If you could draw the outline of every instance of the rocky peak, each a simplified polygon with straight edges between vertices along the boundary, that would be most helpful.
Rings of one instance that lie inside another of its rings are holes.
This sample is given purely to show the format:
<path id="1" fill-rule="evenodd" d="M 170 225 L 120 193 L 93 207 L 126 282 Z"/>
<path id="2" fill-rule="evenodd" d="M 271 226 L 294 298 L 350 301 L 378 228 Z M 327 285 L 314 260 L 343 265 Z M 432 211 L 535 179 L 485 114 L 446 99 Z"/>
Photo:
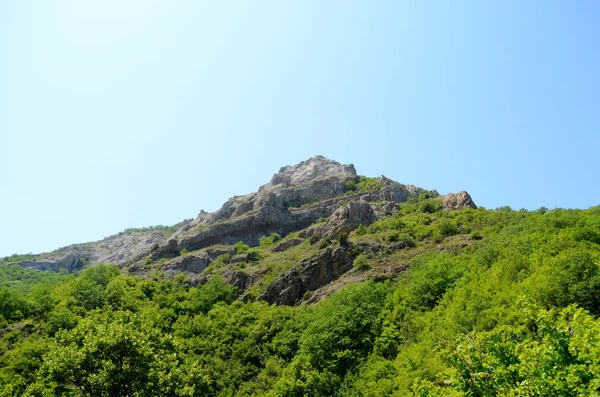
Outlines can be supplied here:
<path id="1" fill-rule="evenodd" d="M 458 193 L 450 193 L 443 196 L 443 210 L 458 210 L 466 208 L 472 208 L 476 209 L 477 207 L 470 195 L 466 191 L 462 191 Z"/>
<path id="2" fill-rule="evenodd" d="M 274 174 L 269 184 L 264 186 L 259 190 L 280 185 L 298 185 L 309 184 L 317 180 L 321 180 L 334 178 L 343 180 L 352 178 L 357 175 L 355 168 L 352 164 L 344 165 L 332 160 L 330 160 L 322 156 L 316 156 L 292 166 L 285 166 L 280 169 L 278 173 Z"/>

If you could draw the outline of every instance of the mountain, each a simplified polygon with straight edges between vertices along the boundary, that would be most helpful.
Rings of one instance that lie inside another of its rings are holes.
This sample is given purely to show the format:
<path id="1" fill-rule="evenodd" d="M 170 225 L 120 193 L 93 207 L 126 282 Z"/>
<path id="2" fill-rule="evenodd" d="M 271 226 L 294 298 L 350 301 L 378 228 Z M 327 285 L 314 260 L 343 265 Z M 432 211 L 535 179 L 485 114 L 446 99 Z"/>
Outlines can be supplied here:
<path id="1" fill-rule="evenodd" d="M 234 245 L 241 242 L 251 247 L 258 246 L 261 238 L 272 235 L 283 239 L 277 245 L 259 254 L 266 261 L 279 259 L 289 264 L 289 269 L 279 274 L 272 284 L 254 292 L 258 296 L 244 295 L 244 299 L 257 298 L 280 304 L 294 304 L 309 291 L 314 291 L 337 279 L 352 268 L 353 253 L 351 247 L 325 248 L 325 244 L 351 232 L 361 225 L 368 226 L 378 220 L 392 217 L 398 210 L 398 204 L 422 196 L 437 199 L 444 210 L 453 210 L 476 207 L 468 193 L 448 194 L 442 197 L 437 192 L 399 183 L 385 177 L 373 178 L 359 176 L 352 164 L 344 165 L 319 155 L 295 165 L 282 167 L 268 183 L 258 188 L 257 192 L 242 196 L 235 196 L 226 201 L 219 210 L 212 213 L 201 211 L 195 219 L 185 220 L 172 227 L 156 227 L 129 230 L 96 242 L 68 246 L 49 253 L 33 256 L 14 262 L 24 267 L 57 271 L 61 269 L 72 271 L 97 263 L 110 263 L 119 265 L 123 272 L 144 277 L 154 271 L 161 271 L 170 278 L 182 273 L 194 284 L 206 282 L 215 272 L 243 291 L 261 281 L 266 272 L 273 276 L 275 269 L 254 264 Z M 402 241 L 393 245 L 365 244 L 363 248 L 373 252 L 400 250 L 406 246 Z M 296 246 L 295 252 L 303 251 L 291 260 L 286 251 Z M 386 269 L 385 277 L 394 277 L 394 272 Z M 208 267 L 218 259 L 218 270 Z"/>
<path id="2" fill-rule="evenodd" d="M 338 396 L 593 396 L 600 392 L 600 205 L 585 210 L 540 208 L 534 211 L 477 207 L 466 191 L 446 195 L 382 178 L 359 176 L 354 168 L 319 156 L 282 169 L 254 193 L 228 199 L 219 210 L 174 225 L 131 229 L 96 242 L 68 246 L 49 253 L 0 258 L 0 396 Z"/>

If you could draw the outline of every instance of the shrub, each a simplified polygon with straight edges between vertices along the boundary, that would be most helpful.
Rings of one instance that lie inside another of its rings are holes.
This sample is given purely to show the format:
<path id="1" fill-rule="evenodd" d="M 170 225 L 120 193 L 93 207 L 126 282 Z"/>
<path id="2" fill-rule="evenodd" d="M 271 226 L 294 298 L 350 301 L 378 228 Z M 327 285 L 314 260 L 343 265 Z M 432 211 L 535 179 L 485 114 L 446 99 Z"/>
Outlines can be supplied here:
<path id="1" fill-rule="evenodd" d="M 416 242 L 415 240 L 410 234 L 406 233 L 400 233 L 397 241 L 400 241 L 405 242 L 408 247 L 414 247 L 416 246 Z"/>
<path id="2" fill-rule="evenodd" d="M 399 241 L 400 234 L 398 232 L 394 231 L 383 237 L 384 241 L 392 242 L 396 242 Z"/>
<path id="3" fill-rule="evenodd" d="M 184 248 L 184 249 L 181 250 L 179 254 L 181 256 L 183 256 L 187 254 L 188 252 L 188 250 Z"/>
<path id="4" fill-rule="evenodd" d="M 359 235 L 363 235 L 367 233 L 367 228 L 361 223 L 355 230 L 355 234 L 361 236 Z"/>
<path id="5" fill-rule="evenodd" d="M 369 265 L 367 256 L 363 254 L 361 254 L 355 258 L 353 262 L 353 267 L 361 271 L 365 271 L 370 269 L 370 265 Z"/>
<path id="6" fill-rule="evenodd" d="M 424 213 L 433 213 L 437 212 L 440 208 L 440 203 L 437 201 L 428 199 L 428 200 L 422 202 L 419 206 L 419 210 Z"/>
<path id="7" fill-rule="evenodd" d="M 484 237 L 483 236 L 480 232 L 476 231 L 472 231 L 470 234 L 471 239 L 474 240 L 480 240 Z"/>
<path id="8" fill-rule="evenodd" d="M 241 241 L 238 241 L 234 246 L 234 247 L 236 250 L 236 254 L 241 254 L 247 252 L 249 249 L 249 245 L 246 244 Z"/>
<path id="9" fill-rule="evenodd" d="M 217 257 L 213 262 L 214 265 L 216 266 L 222 264 L 228 264 L 231 262 L 232 256 L 230 253 L 226 253 Z"/>
<path id="10" fill-rule="evenodd" d="M 345 187 L 346 192 L 352 192 L 356 191 L 358 187 L 357 184 L 355 180 L 350 180 L 346 182 Z"/>
<path id="11" fill-rule="evenodd" d="M 247 253 L 247 260 L 250 262 L 258 262 L 261 258 L 259 251 L 252 249 L 254 250 L 248 250 Z"/>
<path id="12" fill-rule="evenodd" d="M 281 236 L 276 233 L 274 233 L 268 236 L 263 236 L 259 238 L 259 245 L 262 246 L 268 246 L 280 240 L 281 240 Z"/>

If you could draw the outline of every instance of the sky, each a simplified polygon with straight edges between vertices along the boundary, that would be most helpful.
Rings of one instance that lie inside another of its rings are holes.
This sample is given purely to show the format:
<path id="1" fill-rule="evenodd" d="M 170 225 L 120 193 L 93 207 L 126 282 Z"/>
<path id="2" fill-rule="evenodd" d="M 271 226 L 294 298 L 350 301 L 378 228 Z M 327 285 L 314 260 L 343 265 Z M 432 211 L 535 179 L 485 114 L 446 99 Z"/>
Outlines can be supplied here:
<path id="1" fill-rule="evenodd" d="M 355 166 L 359 174 L 385 177 L 445 193 L 467 190 L 478 205 L 488 208 L 586 208 L 600 204 L 599 164 L 600 134 L 600 4 L 596 1 L 358 1 L 159 1 L 155 0 L 49 1 L 8 0 L 0 2 L 0 256 L 52 250 L 69 244 L 97 240 L 130 227 L 171 224 L 196 216 L 200 210 L 214 211 L 232 195 L 254 192 L 284 165 L 294 164 L 318 154 Z"/>

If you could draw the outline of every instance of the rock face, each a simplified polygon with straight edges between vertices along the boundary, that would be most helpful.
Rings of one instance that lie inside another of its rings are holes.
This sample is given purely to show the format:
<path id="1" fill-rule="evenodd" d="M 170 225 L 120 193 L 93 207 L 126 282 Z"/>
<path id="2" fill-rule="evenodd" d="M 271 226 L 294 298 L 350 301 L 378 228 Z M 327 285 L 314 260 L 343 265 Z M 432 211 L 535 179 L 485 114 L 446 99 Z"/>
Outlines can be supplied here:
<path id="1" fill-rule="evenodd" d="M 282 242 L 276 245 L 271 251 L 272 252 L 282 252 L 287 250 L 302 243 L 302 240 L 298 238 L 292 238 L 290 239 Z"/>
<path id="2" fill-rule="evenodd" d="M 317 156 L 293 166 L 284 167 L 254 193 L 230 198 L 220 209 L 212 213 L 201 211 L 195 219 L 181 222 L 177 231 L 169 228 L 135 229 L 91 243 L 73 245 L 45 254 L 38 255 L 35 259 L 18 262 L 21 266 L 43 270 L 77 270 L 87 263 L 115 263 L 131 274 L 144 275 L 153 269 L 162 271 L 169 279 L 184 273 L 191 285 L 202 284 L 219 273 L 228 283 L 237 287 L 243 299 L 254 299 L 255 294 L 260 294 L 257 299 L 276 304 L 293 305 L 307 297 L 306 292 L 316 291 L 309 303 L 327 295 L 330 284 L 352 269 L 352 255 L 359 251 L 372 256 L 385 255 L 414 247 L 409 240 L 384 243 L 334 240 L 354 230 L 360 225 L 368 226 L 380 218 L 393 215 L 400 203 L 425 193 L 439 201 L 440 194 L 410 185 L 402 185 L 384 176 L 377 178 L 358 177 L 353 165 L 345 165 Z M 265 261 L 256 263 L 249 260 L 248 253 L 238 253 L 233 244 L 240 241 L 253 246 L 257 245 L 260 237 L 276 232 L 284 237 L 291 232 L 298 232 L 297 236 L 290 236 L 268 248 L 260 248 Z M 464 192 L 442 196 L 443 210 L 456 210 L 476 207 L 468 193 Z M 389 278 L 406 268 L 408 261 L 389 264 Z M 310 254 L 299 249 L 283 252 L 302 243 L 306 239 L 311 239 Z M 351 272 L 332 285 L 345 285 L 347 278 L 366 277 L 365 273 Z M 264 276 L 275 270 L 279 276 L 275 281 L 267 285 Z M 227 260 L 220 260 L 206 271 L 213 261 L 223 254 L 228 254 Z M 268 259 L 268 249 L 273 253 L 282 253 Z M 251 291 L 245 291 L 260 281 Z"/>
<path id="3" fill-rule="evenodd" d="M 174 256 L 182 249 L 195 250 L 217 243 L 233 243 L 240 240 L 253 245 L 257 243 L 259 237 L 274 232 L 284 234 L 307 227 L 319 217 L 329 216 L 337 206 L 337 200 L 331 200 L 346 192 L 346 182 L 358 177 L 353 165 L 343 165 L 318 155 L 294 166 L 286 166 L 273 176 L 269 183 L 259 188 L 258 192 L 244 196 L 236 196 L 230 199 L 216 213 L 201 212 L 198 217 L 175 233 L 174 237 L 177 241 L 176 246 L 170 243 L 163 246 L 153 254 L 154 258 Z"/>
<path id="4" fill-rule="evenodd" d="M 319 238 L 334 239 L 343 234 L 347 234 L 355 229 L 361 224 L 367 226 L 375 222 L 377 218 L 373 209 L 369 203 L 363 200 L 355 200 L 349 202 L 347 205 L 339 207 L 331 216 L 329 220 L 317 229 L 316 234 Z"/>
<path id="5" fill-rule="evenodd" d="M 258 300 L 264 300 L 268 302 L 283 305 L 294 305 L 308 291 L 312 291 L 338 278 L 352 268 L 352 260 L 348 254 L 341 248 L 325 248 L 313 257 L 302 260 L 298 265 L 287 271 L 268 287 Z"/>
<path id="6" fill-rule="evenodd" d="M 472 208 L 476 209 L 477 208 L 470 195 L 466 191 L 462 191 L 458 193 L 450 193 L 443 196 L 443 210 L 458 210 L 468 208 Z"/>
<path id="7" fill-rule="evenodd" d="M 99 241 L 87 243 L 70 245 L 51 252 L 38 255 L 35 260 L 29 260 L 17 262 L 20 266 L 42 270 L 50 270 L 57 271 L 61 269 L 72 271 L 81 267 L 86 263 L 108 263 L 121 265 L 145 258 L 151 251 L 167 241 L 168 233 L 164 231 L 151 230 L 125 232 L 105 238 Z"/>
<path id="8" fill-rule="evenodd" d="M 164 271 L 166 276 L 173 276 L 183 272 L 195 279 L 197 275 L 203 272 L 209 264 L 221 255 L 226 254 L 231 255 L 235 254 L 235 248 L 221 248 L 217 249 L 209 248 L 197 254 L 189 254 L 171 259 L 162 265 L 161 270 Z"/>
<path id="9" fill-rule="evenodd" d="M 55 260 L 26 260 L 17 262 L 20 266 L 44 271 L 58 271 L 64 269 L 70 272 L 76 270 L 80 268 L 84 265 L 84 261 L 78 255 L 72 254 L 68 254 L 62 258 Z"/>

